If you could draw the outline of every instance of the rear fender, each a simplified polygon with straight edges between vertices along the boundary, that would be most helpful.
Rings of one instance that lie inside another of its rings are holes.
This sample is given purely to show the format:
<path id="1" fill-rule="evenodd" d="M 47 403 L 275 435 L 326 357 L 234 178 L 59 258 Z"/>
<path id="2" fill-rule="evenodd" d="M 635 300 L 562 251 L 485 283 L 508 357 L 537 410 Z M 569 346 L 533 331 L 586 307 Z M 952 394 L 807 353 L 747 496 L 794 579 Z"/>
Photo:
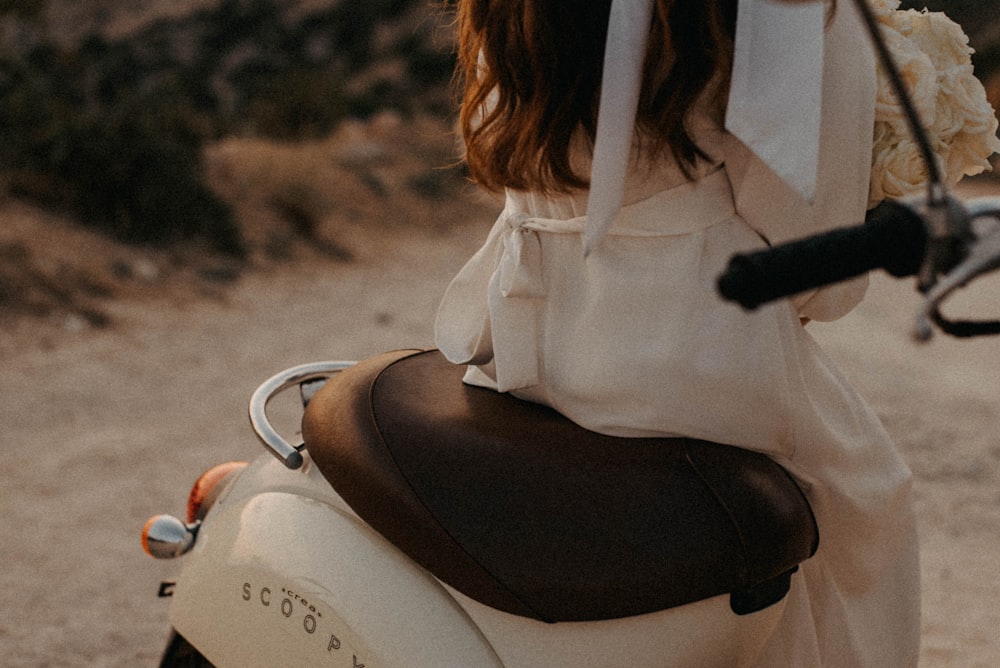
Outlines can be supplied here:
<path id="1" fill-rule="evenodd" d="M 170 619 L 175 628 L 216 666 L 286 665 L 384 668 L 445 665 L 487 667 L 502 665 L 486 640 L 443 586 L 350 512 L 325 501 L 284 489 L 247 490 L 248 485 L 261 478 L 259 462 L 243 475 L 233 491 L 208 515 L 176 586 Z"/>

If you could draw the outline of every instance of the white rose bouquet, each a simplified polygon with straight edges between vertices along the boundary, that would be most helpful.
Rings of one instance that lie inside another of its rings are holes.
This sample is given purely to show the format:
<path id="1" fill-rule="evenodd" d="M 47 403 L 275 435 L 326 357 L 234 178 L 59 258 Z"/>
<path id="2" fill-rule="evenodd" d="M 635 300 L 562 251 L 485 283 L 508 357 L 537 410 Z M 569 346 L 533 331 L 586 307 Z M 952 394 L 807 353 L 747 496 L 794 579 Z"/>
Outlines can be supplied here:
<path id="1" fill-rule="evenodd" d="M 997 136 L 998 122 L 981 83 L 974 74 L 968 37 L 959 26 L 941 12 L 898 10 L 900 0 L 872 0 L 871 6 L 882 28 L 882 33 L 898 67 L 924 127 L 928 130 L 939 169 L 946 184 L 952 187 L 965 176 L 978 174 L 991 168 L 988 158 L 1000 150 L 1000 140 Z M 911 139 L 903 109 L 893 91 L 888 75 L 879 63 L 872 169 L 869 197 L 869 208 L 886 198 L 903 196 L 916 192 L 927 183 L 928 175 L 918 147 Z"/>

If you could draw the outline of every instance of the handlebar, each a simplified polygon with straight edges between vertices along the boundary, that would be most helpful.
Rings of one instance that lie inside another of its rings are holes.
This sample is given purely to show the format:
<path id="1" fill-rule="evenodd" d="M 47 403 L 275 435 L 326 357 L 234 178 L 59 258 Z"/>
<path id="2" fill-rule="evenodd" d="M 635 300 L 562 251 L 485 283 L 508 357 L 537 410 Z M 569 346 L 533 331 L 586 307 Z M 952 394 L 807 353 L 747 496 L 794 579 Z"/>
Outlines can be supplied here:
<path id="1" fill-rule="evenodd" d="M 913 203 L 888 200 L 871 210 L 862 225 L 821 234 L 753 253 L 734 256 L 718 281 L 718 290 L 723 297 L 752 310 L 765 303 L 851 278 L 875 269 L 883 269 L 895 277 L 918 276 L 918 288 L 925 295 L 924 303 L 917 316 L 914 336 L 923 342 L 932 336 L 932 324 L 951 336 L 966 337 L 1000 334 L 1000 321 L 950 321 L 940 313 L 940 306 L 947 297 L 979 276 L 1000 268 L 1000 197 L 985 197 L 965 203 L 946 196 L 938 204 L 921 207 Z M 976 223 L 990 223 L 986 228 Z"/>
<path id="2" fill-rule="evenodd" d="M 1000 321 L 950 321 L 940 314 L 940 305 L 948 296 L 978 276 L 1000 268 L 1000 197 L 986 198 L 964 204 L 948 194 L 933 153 L 930 138 L 922 123 L 872 10 L 864 0 L 853 2 L 863 19 L 880 62 L 905 113 L 912 140 L 919 146 L 928 176 L 926 202 L 921 206 L 889 200 L 870 211 L 864 225 L 830 232 L 758 252 L 734 257 L 718 282 L 720 295 L 751 310 L 767 302 L 851 278 L 874 269 L 884 269 L 896 277 L 916 275 L 918 289 L 926 296 L 914 331 L 918 341 L 930 339 L 932 322 L 947 333 L 957 336 L 1000 334 Z M 976 232 L 974 224 L 988 218 L 994 229 L 983 233 Z"/>
<path id="3" fill-rule="evenodd" d="M 870 211 L 865 223 L 851 228 L 840 229 L 753 253 L 734 256 L 718 282 L 718 288 L 722 296 L 748 309 L 754 309 L 765 303 L 858 276 L 874 269 L 884 269 L 896 277 L 914 276 L 920 269 L 926 252 L 928 236 L 922 218 L 909 207 L 888 199 Z"/>

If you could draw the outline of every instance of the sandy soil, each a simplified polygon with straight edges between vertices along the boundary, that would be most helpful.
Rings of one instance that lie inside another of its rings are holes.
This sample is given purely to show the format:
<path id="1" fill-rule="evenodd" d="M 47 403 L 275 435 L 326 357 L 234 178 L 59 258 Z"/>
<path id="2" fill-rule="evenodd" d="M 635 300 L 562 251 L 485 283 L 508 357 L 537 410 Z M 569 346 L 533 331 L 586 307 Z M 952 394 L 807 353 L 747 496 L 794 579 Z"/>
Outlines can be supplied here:
<path id="1" fill-rule="evenodd" d="M 3 454 L 0 493 L 0 664 L 7 666 L 154 666 L 167 634 L 167 603 L 156 598 L 157 583 L 174 575 L 178 564 L 154 562 L 140 552 L 139 531 L 150 514 L 182 511 L 187 488 L 201 469 L 225 459 L 254 457 L 258 450 L 244 420 L 245 400 L 260 381 L 286 366 L 327 358 L 358 358 L 390 348 L 429 345 L 435 304 L 446 282 L 478 244 L 490 221 L 491 206 L 469 205 L 466 225 L 442 228 L 397 226 L 380 234 L 355 230 L 348 237 L 356 259 L 345 264 L 313 259 L 252 273 L 218 299 L 140 301 L 126 298 L 108 307 L 116 326 L 104 329 L 39 327 L 37 338 L 26 327 L 3 331 L 0 362 L 0 450 Z M 925 347 L 909 342 L 908 333 L 917 298 L 910 284 L 876 277 L 869 298 L 854 314 L 835 324 L 811 327 L 883 418 L 916 472 L 924 573 L 924 666 L 1000 666 L 1000 435 L 1000 340 L 957 342 L 939 337 Z M 971 313 L 1000 316 L 997 282 L 965 302 Z"/>

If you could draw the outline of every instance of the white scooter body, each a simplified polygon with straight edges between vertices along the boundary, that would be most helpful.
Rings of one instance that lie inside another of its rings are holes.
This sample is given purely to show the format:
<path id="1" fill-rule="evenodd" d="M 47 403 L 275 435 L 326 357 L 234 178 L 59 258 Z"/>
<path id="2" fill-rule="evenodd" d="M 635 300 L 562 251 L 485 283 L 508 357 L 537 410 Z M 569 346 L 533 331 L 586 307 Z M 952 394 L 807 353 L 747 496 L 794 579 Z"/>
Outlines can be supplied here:
<path id="1" fill-rule="evenodd" d="M 697 666 L 738 666 L 751 664 L 779 625 L 786 598 L 747 616 L 734 614 L 725 595 L 657 612 L 601 621 L 550 624 L 492 609 L 463 595 L 434 577 L 362 520 L 333 489 L 307 452 L 287 446 L 278 458 L 300 457 L 301 465 L 296 471 L 267 454 L 252 462 L 221 494 L 199 529 L 175 588 L 170 618 L 177 631 L 216 666 L 342 666 L 346 668 L 408 668 L 430 666 L 529 668 L 584 668 L 588 666 Z M 976 241 L 966 260 L 932 288 L 918 320 L 918 334 L 944 298 L 976 276 L 1000 267 L 1000 232 L 994 225 Z M 1000 219 L 1000 199 L 986 198 L 969 203 L 959 212 L 969 220 Z M 170 557 L 183 553 L 195 536 L 175 520 L 188 535 L 172 535 L 165 544 L 182 546 Z M 985 323 L 993 330 L 1000 331 L 1000 323 Z"/>
<path id="2" fill-rule="evenodd" d="M 408 668 L 428 666 L 581 668 L 587 666 L 739 666 L 750 662 L 777 626 L 785 601 L 748 616 L 734 615 L 726 595 L 656 613 L 605 621 L 549 624 L 487 608 L 435 579 L 356 516 L 306 456 L 302 467 L 294 472 L 266 454 L 250 464 L 219 498 L 201 527 L 175 588 L 169 617 L 175 629 L 216 666 L 331 666 L 379 668 Z"/>

